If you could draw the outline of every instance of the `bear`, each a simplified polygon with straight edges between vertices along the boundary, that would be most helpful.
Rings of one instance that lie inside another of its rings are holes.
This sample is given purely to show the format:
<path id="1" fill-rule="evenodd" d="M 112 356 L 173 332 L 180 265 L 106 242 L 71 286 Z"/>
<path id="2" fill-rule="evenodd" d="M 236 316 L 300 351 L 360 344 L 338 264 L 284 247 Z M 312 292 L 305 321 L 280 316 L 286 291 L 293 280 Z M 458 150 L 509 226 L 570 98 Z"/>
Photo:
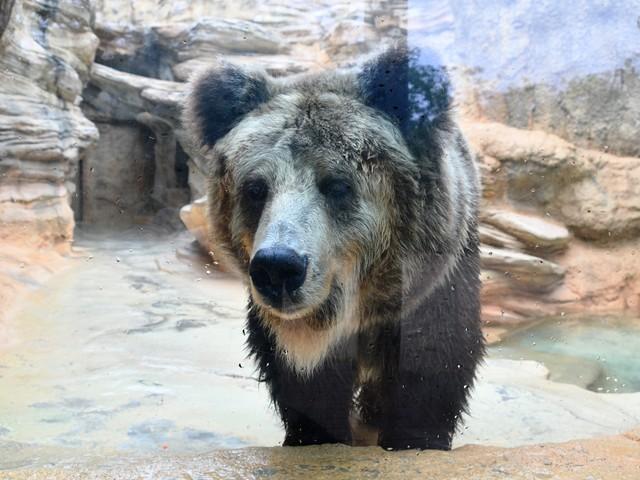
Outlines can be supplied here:
<path id="1" fill-rule="evenodd" d="M 247 349 L 283 423 L 285 447 L 329 443 L 357 444 L 358 431 L 374 432 L 367 440 L 389 450 L 412 449 L 450 449 L 485 349 L 480 320 L 478 209 L 480 187 L 477 167 L 453 115 L 450 82 L 444 67 L 419 63 L 419 52 L 396 45 L 349 69 L 274 78 L 259 70 L 243 68 L 222 61 L 192 79 L 183 110 L 184 128 L 209 163 L 208 206 L 211 240 L 217 255 L 243 279 L 248 290 Z"/>

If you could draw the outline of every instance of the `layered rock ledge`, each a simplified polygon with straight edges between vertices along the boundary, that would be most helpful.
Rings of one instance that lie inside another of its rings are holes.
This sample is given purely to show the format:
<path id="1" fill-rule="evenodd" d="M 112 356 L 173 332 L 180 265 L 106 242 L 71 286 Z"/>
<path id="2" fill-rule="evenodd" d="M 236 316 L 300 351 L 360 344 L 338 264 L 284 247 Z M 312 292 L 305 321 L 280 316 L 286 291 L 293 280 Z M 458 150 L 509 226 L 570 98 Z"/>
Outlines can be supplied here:
<path id="1" fill-rule="evenodd" d="M 485 480 L 501 478 L 517 480 L 558 479 L 636 480 L 640 475 L 640 432 L 633 431 L 623 435 L 599 439 L 512 448 L 469 446 L 448 452 L 428 451 L 385 452 L 375 447 L 318 446 L 293 448 L 256 448 L 215 451 L 205 455 L 186 457 L 164 455 L 148 460 L 95 461 L 93 465 L 71 464 L 60 467 L 30 468 L 13 472 L 5 472 L 6 480 L 66 480 L 90 478 L 115 480 L 152 478 L 166 480 L 174 478 L 223 479 L 233 478 L 244 479 L 278 478 L 299 479 L 315 478 L 336 480 L 359 478 L 384 479 L 436 478 L 440 480 L 469 479 Z"/>
<path id="2" fill-rule="evenodd" d="M 73 237 L 74 215 L 71 205 L 74 199 L 78 163 L 98 139 L 97 129 L 82 113 L 79 106 L 83 86 L 89 78 L 89 73 L 98 41 L 91 27 L 92 8 L 87 3 L 26 1 L 14 3 L 13 8 L 2 12 L 2 21 L 6 26 L 0 41 L 0 176 L 0 239 L 29 243 L 38 246 L 55 243 L 70 243 Z"/>

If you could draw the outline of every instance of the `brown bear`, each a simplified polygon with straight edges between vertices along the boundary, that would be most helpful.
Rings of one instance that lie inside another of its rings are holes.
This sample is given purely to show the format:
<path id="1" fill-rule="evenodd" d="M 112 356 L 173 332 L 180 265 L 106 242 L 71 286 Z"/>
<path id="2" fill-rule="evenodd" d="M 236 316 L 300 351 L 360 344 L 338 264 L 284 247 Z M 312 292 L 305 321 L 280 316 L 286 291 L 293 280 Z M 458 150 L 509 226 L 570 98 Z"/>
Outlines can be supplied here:
<path id="1" fill-rule="evenodd" d="M 404 48 L 392 48 L 356 69 L 282 78 L 222 63 L 194 78 L 184 110 L 184 124 L 211 163 L 208 191 L 212 243 L 245 281 L 249 291 L 247 348 L 256 361 L 260 379 L 266 383 L 286 431 L 284 444 L 353 443 L 351 416 L 378 432 L 377 444 L 390 449 L 425 448 L 448 449 L 467 402 L 477 366 L 484 352 L 479 313 L 479 263 L 477 221 L 479 183 L 477 170 L 464 139 L 451 117 L 449 81 L 443 68 L 417 63 L 418 56 Z"/>

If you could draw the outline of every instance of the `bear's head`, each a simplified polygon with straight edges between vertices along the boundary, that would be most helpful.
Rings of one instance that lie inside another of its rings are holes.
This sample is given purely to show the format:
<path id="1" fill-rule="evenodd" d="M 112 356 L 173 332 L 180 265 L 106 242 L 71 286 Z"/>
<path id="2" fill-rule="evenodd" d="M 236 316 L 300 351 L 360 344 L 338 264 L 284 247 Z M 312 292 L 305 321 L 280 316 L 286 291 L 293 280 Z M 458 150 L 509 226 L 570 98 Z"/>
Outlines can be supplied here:
<path id="1" fill-rule="evenodd" d="M 442 161 L 457 140 L 449 116 L 448 80 L 440 68 L 413 66 L 414 57 L 402 48 L 394 48 L 354 70 L 278 79 L 223 63 L 199 75 L 192 83 L 184 117 L 186 125 L 210 162 L 209 207 L 212 240 L 221 255 L 238 270 L 248 284 L 253 306 L 276 337 L 279 346 L 300 370 L 311 369 L 336 345 L 367 322 L 391 313 L 391 304 L 399 308 L 417 275 L 434 283 L 450 261 L 446 253 L 457 249 L 451 230 L 457 207 L 452 196 L 457 181 Z"/>

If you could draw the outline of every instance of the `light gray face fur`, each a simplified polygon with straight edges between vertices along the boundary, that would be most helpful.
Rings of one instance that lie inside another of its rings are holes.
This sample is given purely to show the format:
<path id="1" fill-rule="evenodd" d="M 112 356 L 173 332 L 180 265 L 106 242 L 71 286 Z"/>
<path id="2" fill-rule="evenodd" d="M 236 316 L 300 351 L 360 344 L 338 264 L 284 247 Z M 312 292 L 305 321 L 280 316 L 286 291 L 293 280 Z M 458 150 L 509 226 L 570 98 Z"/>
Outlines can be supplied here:
<path id="1" fill-rule="evenodd" d="M 326 358 L 334 348 L 369 322 L 385 321 L 370 306 L 379 297 L 403 297 L 403 310 L 412 309 L 437 285 L 444 281 L 456 262 L 475 217 L 478 188 L 477 172 L 460 135 L 454 130 L 433 130 L 440 153 L 417 158 L 390 117 L 362 103 L 355 76 L 346 75 L 286 83 L 269 80 L 268 98 L 239 119 L 208 153 L 212 165 L 209 192 L 212 242 L 244 278 L 265 322 L 292 366 L 300 372 L 310 372 Z M 282 245 L 309 259 L 305 282 L 278 306 L 271 305 L 255 288 L 248 273 L 248 266 L 258 250 Z M 191 101 L 186 110 L 187 125 L 202 137 L 207 127 L 198 116 L 197 91 L 205 81 L 196 79 Z M 247 200 L 247 186 L 257 181 L 266 186 L 267 193 L 260 205 Z M 329 182 L 347 188 L 338 188 L 338 202 Z"/>
<path id="2" fill-rule="evenodd" d="M 333 283 L 337 283 L 341 288 L 379 257 L 389 242 L 389 180 L 373 160 L 361 157 L 364 150 L 386 140 L 398 151 L 406 150 L 397 136 L 380 137 L 380 122 L 384 122 L 387 130 L 394 128 L 364 106 L 332 94 L 320 95 L 313 99 L 313 110 L 309 112 L 309 98 L 296 93 L 279 96 L 238 124 L 216 147 L 216 153 L 225 160 L 231 193 L 238 200 L 232 218 L 231 231 L 244 237 L 239 238 L 251 259 L 259 249 L 277 246 L 286 246 L 309 258 L 307 277 L 298 294 L 280 309 L 271 308 L 252 287 L 253 300 L 269 309 L 273 315 L 286 319 L 301 317 L 327 299 Z M 268 187 L 268 194 L 254 232 L 246 224 L 246 216 L 242 209 L 242 186 L 255 178 L 264 181 Z M 322 191 L 322 183 L 332 179 L 347 182 L 352 187 L 344 205 L 333 205 Z M 331 122 L 337 116 L 345 126 L 344 135 L 337 132 Z M 339 138 L 326 138 L 326 131 Z"/>

